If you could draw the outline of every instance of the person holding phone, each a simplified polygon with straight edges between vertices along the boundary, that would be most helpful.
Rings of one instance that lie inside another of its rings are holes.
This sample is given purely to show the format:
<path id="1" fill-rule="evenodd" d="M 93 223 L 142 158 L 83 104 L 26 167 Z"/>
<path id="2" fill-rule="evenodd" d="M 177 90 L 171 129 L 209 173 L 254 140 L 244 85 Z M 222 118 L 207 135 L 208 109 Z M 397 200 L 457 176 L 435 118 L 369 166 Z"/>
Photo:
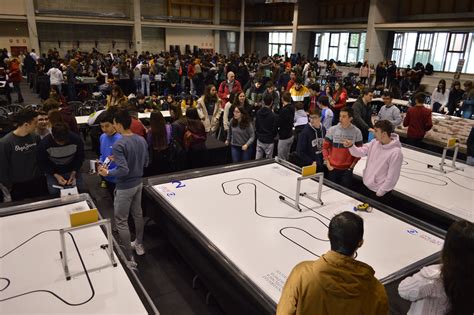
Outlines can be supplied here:
<path id="1" fill-rule="evenodd" d="M 46 175 L 48 190 L 51 195 L 60 196 L 60 188 L 57 186 L 77 186 L 79 191 L 84 191 L 84 186 L 80 173 L 80 169 L 85 158 L 84 145 L 80 136 L 70 131 L 66 124 L 60 122 L 53 125 L 51 133 L 41 140 L 37 150 L 37 158 L 39 167 Z"/>

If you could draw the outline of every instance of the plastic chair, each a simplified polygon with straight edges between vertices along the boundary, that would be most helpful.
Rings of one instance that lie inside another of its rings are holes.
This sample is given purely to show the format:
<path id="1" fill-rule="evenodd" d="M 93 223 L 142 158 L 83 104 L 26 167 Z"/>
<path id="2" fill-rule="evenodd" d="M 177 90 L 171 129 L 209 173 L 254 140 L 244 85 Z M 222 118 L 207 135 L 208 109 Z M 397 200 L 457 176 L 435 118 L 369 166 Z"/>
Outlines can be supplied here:
<path id="1" fill-rule="evenodd" d="M 68 105 L 73 109 L 75 117 L 76 116 L 80 116 L 79 109 L 80 108 L 82 107 L 83 103 L 79 101 L 70 101 L 69 100 Z"/>

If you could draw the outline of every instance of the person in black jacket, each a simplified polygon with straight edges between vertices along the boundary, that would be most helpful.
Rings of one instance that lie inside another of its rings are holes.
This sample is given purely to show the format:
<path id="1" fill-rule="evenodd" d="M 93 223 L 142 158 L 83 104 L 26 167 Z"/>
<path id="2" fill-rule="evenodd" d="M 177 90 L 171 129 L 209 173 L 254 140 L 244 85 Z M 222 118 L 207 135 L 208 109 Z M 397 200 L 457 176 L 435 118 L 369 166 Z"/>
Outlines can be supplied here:
<path id="1" fill-rule="evenodd" d="M 291 94 L 288 92 L 284 92 L 282 96 L 282 107 L 280 110 L 277 121 L 278 137 L 279 137 L 278 146 L 278 157 L 284 160 L 288 160 L 290 151 L 293 141 L 293 126 L 294 120 L 295 110 L 291 103 Z"/>
<path id="2" fill-rule="evenodd" d="M 49 191 L 51 195 L 59 196 L 60 190 L 54 186 L 76 186 L 81 192 L 84 187 L 82 179 L 80 175 L 80 169 L 85 158 L 84 145 L 80 136 L 70 131 L 68 127 L 65 123 L 55 123 L 52 128 L 51 134 L 42 139 L 38 147 L 37 153 L 37 157 L 39 168 L 45 173 Z"/>
<path id="3" fill-rule="evenodd" d="M 372 131 L 373 133 L 373 124 L 371 119 L 372 113 L 371 103 L 373 96 L 373 92 L 370 88 L 365 88 L 361 97 L 359 97 L 352 107 L 354 113 L 353 120 L 354 125 L 361 130 L 363 138 L 363 143 L 367 142 L 369 132 Z"/>
<path id="4" fill-rule="evenodd" d="M 46 186 L 46 182 L 39 169 L 36 158 L 37 146 L 40 141 L 40 137 L 35 133 L 38 121 L 38 113 L 30 109 L 22 109 L 16 113 L 11 117 L 16 128 L 0 139 L 0 186 L 3 186 L 3 200 L 6 202 L 15 201 L 47 195 Z"/>
<path id="5" fill-rule="evenodd" d="M 326 131 L 324 127 L 321 123 L 321 112 L 318 107 L 309 112 L 310 121 L 299 135 L 299 137 L 296 149 L 296 155 L 298 160 L 297 164 L 301 166 L 311 165 L 313 162 L 317 162 L 317 169 L 323 170 L 323 164 L 322 147 Z"/>
<path id="6" fill-rule="evenodd" d="M 457 80 L 453 82 L 449 95 L 447 107 L 448 107 L 448 115 L 454 115 L 459 104 L 462 99 L 464 92 L 465 91 L 461 89 L 461 85 L 460 81 Z"/>
<path id="7" fill-rule="evenodd" d="M 274 143 L 274 139 L 276 135 L 277 131 L 276 124 L 276 116 L 271 109 L 273 99 L 271 95 L 267 95 L 263 100 L 264 104 L 262 108 L 257 112 L 256 117 L 256 132 L 257 140 L 256 159 L 267 158 L 273 158 Z"/>
<path id="8" fill-rule="evenodd" d="M 467 145 L 467 154 L 466 152 L 467 158 L 467 164 L 470 165 L 474 165 L 474 127 L 472 127 L 466 143 Z"/>

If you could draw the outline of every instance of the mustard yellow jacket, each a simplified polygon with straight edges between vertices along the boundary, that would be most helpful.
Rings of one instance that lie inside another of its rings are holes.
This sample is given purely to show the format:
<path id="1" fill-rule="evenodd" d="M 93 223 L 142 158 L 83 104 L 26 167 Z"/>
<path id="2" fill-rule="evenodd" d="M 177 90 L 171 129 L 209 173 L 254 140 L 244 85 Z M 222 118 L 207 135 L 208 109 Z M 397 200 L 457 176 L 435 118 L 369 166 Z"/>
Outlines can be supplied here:
<path id="1" fill-rule="evenodd" d="M 277 315 L 295 314 L 302 315 L 346 315 L 355 314 L 359 315 L 388 314 L 388 298 L 384 287 L 374 276 L 374 271 L 369 265 L 333 251 L 329 251 L 316 261 L 305 261 L 294 267 L 283 289 L 277 309 Z"/>

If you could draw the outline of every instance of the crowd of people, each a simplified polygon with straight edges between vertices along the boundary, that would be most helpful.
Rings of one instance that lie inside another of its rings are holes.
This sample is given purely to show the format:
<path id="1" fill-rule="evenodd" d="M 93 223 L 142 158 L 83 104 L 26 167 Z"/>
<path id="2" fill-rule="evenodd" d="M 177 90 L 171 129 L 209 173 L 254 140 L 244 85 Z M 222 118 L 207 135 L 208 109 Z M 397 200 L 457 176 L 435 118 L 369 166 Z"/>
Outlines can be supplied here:
<path id="1" fill-rule="evenodd" d="M 374 88 L 358 86 L 357 101 L 350 106 L 346 103 L 350 94 L 346 81 L 330 80 L 323 87 L 315 79 L 322 69 L 316 60 L 310 61 L 300 55 L 293 58 L 244 56 L 152 54 L 131 54 L 125 51 L 103 54 L 94 50 L 90 53 L 70 51 L 63 57 L 56 50 L 40 57 L 33 51 L 14 62 L 21 66 L 33 88 L 41 75 L 49 76 L 48 90 L 39 109 L 25 108 L 10 116 L 14 129 L 0 139 L 0 185 L 3 201 L 17 201 L 49 194 L 58 197 L 61 188 L 75 186 L 80 192 L 85 190 L 81 169 L 85 158 L 84 143 L 71 107 L 68 103 L 80 97 L 75 85 L 79 76 L 99 77 L 98 92 L 103 95 L 104 106 L 89 117 L 89 124 L 96 127 L 96 133 L 90 132 L 92 142 L 98 156 L 97 173 L 113 199 L 115 216 L 113 224 L 124 244 L 129 266 L 136 268 L 133 252 L 143 256 L 142 177 L 205 166 L 209 156 L 206 141 L 208 137 L 215 137 L 229 146 L 232 162 L 277 157 L 301 166 L 316 164 L 330 181 L 352 188 L 353 169 L 361 157 L 368 157 L 363 176 L 364 190 L 374 199 L 388 202 L 400 175 L 403 158 L 399 137 L 393 130 L 402 123 L 408 128 L 408 140 L 415 145 L 420 145 L 425 133 L 432 128 L 431 110 L 425 107 L 425 94 L 414 94 L 415 105 L 409 108 L 404 118 L 392 102 L 394 97 L 391 88 L 396 85 L 396 76 L 392 78 L 393 64 L 385 65 L 385 77 L 380 70 Z M 329 227 L 330 251 L 315 262 L 303 263 L 295 267 L 284 288 L 278 310 L 278 314 L 313 313 L 342 314 L 355 307 L 369 314 L 385 314 L 389 311 L 384 287 L 375 278 L 371 267 L 354 259 L 354 253 L 363 243 L 363 221 L 354 213 L 341 213 L 333 218 Z M 472 310 L 472 304 L 458 288 L 458 282 L 472 288 L 472 273 L 463 269 L 465 280 L 453 275 L 456 266 L 451 257 L 459 254 L 450 242 L 462 239 L 472 262 L 473 223 L 458 222 L 450 230 L 445 245 L 442 267 L 436 269 L 437 292 L 446 291 L 435 298 L 444 299 L 444 309 L 453 315 Z M 444 82 L 440 82 L 432 97 L 434 111 L 457 107 L 458 101 L 469 102 L 473 94 L 472 84 L 464 84 L 466 91 L 460 92 L 458 83 L 449 93 Z M 410 300 L 435 299 L 432 295 L 418 293 L 425 288 L 407 279 L 400 287 L 400 294 Z M 372 101 L 376 91 L 385 104 L 375 114 Z M 136 238 L 132 243 L 128 224 L 129 214 L 134 218 Z M 363 63 L 359 75 L 362 84 L 369 85 L 370 72 L 365 72 Z M 138 112 L 152 112 L 145 126 L 138 118 Z M 324 277 L 333 290 L 327 290 L 318 279 Z M 21 102 L 21 92 L 17 83 L 15 89 Z M 170 119 L 164 117 L 163 110 L 169 111 Z M 161 82 L 152 88 L 152 81 Z M 334 69 L 334 64 L 328 63 L 328 68 Z M 412 279 L 425 276 L 423 272 Z"/>

